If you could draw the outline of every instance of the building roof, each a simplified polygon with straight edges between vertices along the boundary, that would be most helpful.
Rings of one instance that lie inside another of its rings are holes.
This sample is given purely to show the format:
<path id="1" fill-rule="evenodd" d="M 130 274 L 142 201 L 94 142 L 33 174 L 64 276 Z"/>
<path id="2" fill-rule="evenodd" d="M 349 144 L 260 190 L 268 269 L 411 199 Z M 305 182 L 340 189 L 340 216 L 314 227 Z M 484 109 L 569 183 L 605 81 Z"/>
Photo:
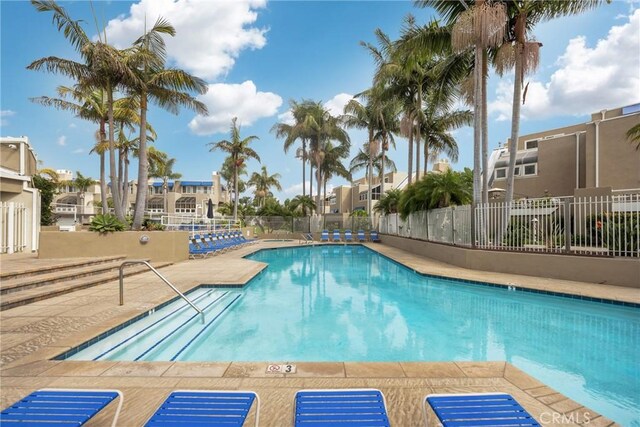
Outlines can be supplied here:
<path id="1" fill-rule="evenodd" d="M 180 181 L 180 185 L 183 186 L 211 186 L 213 185 L 213 181 Z"/>

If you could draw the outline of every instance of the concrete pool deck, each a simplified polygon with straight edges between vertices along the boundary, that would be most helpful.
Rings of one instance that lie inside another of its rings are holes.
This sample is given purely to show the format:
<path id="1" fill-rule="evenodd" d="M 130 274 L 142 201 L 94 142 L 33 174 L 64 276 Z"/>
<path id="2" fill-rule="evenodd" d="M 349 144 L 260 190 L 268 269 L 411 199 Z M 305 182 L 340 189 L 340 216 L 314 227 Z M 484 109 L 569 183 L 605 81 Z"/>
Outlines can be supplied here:
<path id="1" fill-rule="evenodd" d="M 256 391 L 262 397 L 261 426 L 291 426 L 294 393 L 301 388 L 377 387 L 385 393 L 392 426 L 423 426 L 420 403 L 422 398 L 428 393 L 502 391 L 510 393 L 544 425 L 570 425 L 603 426 L 614 425 L 612 421 L 566 397 L 505 362 L 370 363 L 332 362 L 321 363 L 299 362 L 297 374 L 266 374 L 267 363 L 285 363 L 294 361 L 272 361 L 245 363 L 67 361 L 49 360 L 57 355 L 174 297 L 173 292 L 149 272 L 125 280 L 125 305 L 118 306 L 118 285 L 116 281 L 0 312 L 0 403 L 3 408 L 36 389 L 46 387 L 79 388 L 117 388 L 125 393 L 125 401 L 119 426 L 141 426 L 172 389 L 248 389 Z M 420 272 L 459 278 L 520 286 L 632 302 L 640 302 L 639 291 L 627 288 L 467 270 L 431 260 L 380 244 L 366 244 L 371 248 Z M 296 242 L 262 242 L 208 259 L 183 262 L 164 268 L 161 272 L 183 292 L 202 284 L 245 284 L 267 265 L 241 258 L 260 248 L 295 246 Z M 87 426 L 107 425 L 113 412 L 111 407 Z M 22 269 L 43 261 L 31 257 L 19 257 Z M 2 257 L 2 269 L 10 268 L 12 257 Z"/>

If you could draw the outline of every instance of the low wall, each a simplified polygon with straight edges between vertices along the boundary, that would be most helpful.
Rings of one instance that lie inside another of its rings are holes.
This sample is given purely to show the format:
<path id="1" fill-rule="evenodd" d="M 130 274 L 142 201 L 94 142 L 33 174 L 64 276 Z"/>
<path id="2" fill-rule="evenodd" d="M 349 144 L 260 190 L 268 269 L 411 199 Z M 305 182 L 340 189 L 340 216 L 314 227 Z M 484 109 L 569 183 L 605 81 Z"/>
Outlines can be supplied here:
<path id="1" fill-rule="evenodd" d="M 125 255 L 129 258 L 136 259 L 147 259 L 158 262 L 162 261 L 175 262 L 183 261 L 188 259 L 188 232 L 179 231 L 173 232 L 151 231 L 131 231 L 111 233 L 103 235 L 93 232 L 84 231 L 72 232 L 46 231 L 40 233 L 40 244 L 38 258 L 60 258 L 93 257 L 117 255 Z M 144 235 L 148 236 L 148 243 L 140 243 L 140 238 Z"/>
<path id="2" fill-rule="evenodd" d="M 615 258 L 580 256 L 553 254 L 492 251 L 465 248 L 388 235 L 381 235 L 381 240 L 385 244 L 439 261 L 465 268 L 479 270 L 578 281 L 640 288 L 640 261 L 636 258 Z"/>

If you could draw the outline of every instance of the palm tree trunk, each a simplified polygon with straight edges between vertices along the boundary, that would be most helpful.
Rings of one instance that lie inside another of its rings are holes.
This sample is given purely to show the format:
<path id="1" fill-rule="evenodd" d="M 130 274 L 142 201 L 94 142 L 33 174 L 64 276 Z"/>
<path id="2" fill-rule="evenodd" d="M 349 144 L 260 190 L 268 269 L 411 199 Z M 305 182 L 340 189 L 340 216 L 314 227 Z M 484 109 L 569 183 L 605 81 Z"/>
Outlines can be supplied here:
<path id="1" fill-rule="evenodd" d="M 411 185 L 413 180 L 413 172 L 412 168 L 413 154 L 413 122 L 410 127 L 408 145 L 408 184 Z"/>
<path id="2" fill-rule="evenodd" d="M 428 158 L 429 154 L 428 145 L 428 141 L 426 137 L 425 138 L 425 142 L 423 160 L 424 158 L 423 172 L 423 176 L 427 176 L 426 175 L 428 171 Z"/>
<path id="3" fill-rule="evenodd" d="M 96 150 L 99 154 L 100 158 L 100 185 L 101 193 L 102 215 L 107 214 L 108 210 L 108 204 L 107 189 L 105 171 L 105 157 L 104 150 L 101 150 L 99 145 Z M 106 139 L 106 130 L 105 128 L 106 124 L 104 119 L 101 119 L 100 122 L 100 131 L 99 129 L 100 141 L 97 143 L 100 144 Z"/>
<path id="4" fill-rule="evenodd" d="M 116 162 L 114 138 L 114 123 L 113 100 L 113 92 L 111 87 L 107 87 L 107 91 L 108 101 L 107 100 L 108 108 L 109 136 L 109 158 L 110 176 L 112 196 L 114 203 L 115 214 L 118 219 L 123 222 L 126 220 L 120 203 L 117 202 L 120 200 L 120 194 L 116 174 Z"/>
<path id="5" fill-rule="evenodd" d="M 238 170 L 239 166 L 237 165 L 237 161 L 238 160 L 234 159 L 234 205 L 233 214 L 234 222 L 237 221 L 238 203 L 239 198 L 238 195 Z"/>
<path id="6" fill-rule="evenodd" d="M 325 213 L 325 208 L 324 204 L 326 200 L 327 194 L 327 180 L 324 180 L 323 187 L 323 213 Z"/>
<path id="7" fill-rule="evenodd" d="M 122 148 L 118 148 L 118 184 L 121 198 L 117 201 L 123 206 L 124 206 L 123 201 L 124 197 L 123 176 L 123 161 L 124 153 Z M 126 216 L 126 211 L 123 207 L 123 210 L 125 213 Z"/>
<path id="8" fill-rule="evenodd" d="M 480 177 L 481 163 L 481 121 L 482 115 L 481 111 L 482 107 L 481 96 L 482 92 L 481 87 L 481 70 L 482 48 L 476 44 L 475 53 L 474 78 L 474 157 L 473 180 L 473 199 L 474 203 L 479 204 L 481 197 L 481 181 Z"/>
<path id="9" fill-rule="evenodd" d="M 522 93 L 523 65 L 524 33 L 524 16 L 520 15 L 517 19 L 516 25 L 515 64 L 515 72 L 513 98 L 512 113 L 511 134 L 509 146 L 509 164 L 507 176 L 507 185 L 505 198 L 505 202 L 510 202 L 513 200 L 515 176 L 514 178 L 516 157 L 519 134 L 519 127 Z"/>
<path id="10" fill-rule="evenodd" d="M 374 148 L 373 133 L 373 129 L 369 128 L 369 149 L 367 177 L 368 181 L 368 195 L 367 212 L 370 218 L 372 212 L 372 186 L 373 164 Z"/>
<path id="11" fill-rule="evenodd" d="M 164 177 L 163 180 L 163 206 L 164 214 L 168 216 L 168 177 Z"/>
<path id="12" fill-rule="evenodd" d="M 313 165 L 311 159 L 310 162 L 310 167 L 309 165 L 310 171 L 310 176 L 309 194 L 313 199 Z"/>
<path id="13" fill-rule="evenodd" d="M 322 178 L 320 165 L 316 165 L 316 169 L 317 195 L 317 213 L 322 215 L 323 211 L 323 206 L 321 206 L 321 194 Z"/>
<path id="14" fill-rule="evenodd" d="M 415 139 L 416 151 L 415 155 L 416 159 L 416 182 L 420 180 L 420 150 L 421 138 L 419 126 L 418 124 L 416 127 L 416 135 Z"/>
<path id="15" fill-rule="evenodd" d="M 138 188 L 137 188 L 133 223 L 132 228 L 138 231 L 142 225 L 146 203 L 147 193 L 148 187 L 147 183 L 148 179 L 148 155 L 146 146 L 147 118 L 147 96 L 145 92 L 140 93 L 140 132 L 139 145 Z"/>
<path id="16" fill-rule="evenodd" d="M 302 150 L 303 148 L 302 157 L 302 192 L 303 198 L 306 194 L 306 183 L 305 185 L 306 175 L 305 171 L 306 165 L 306 141 L 303 137 L 302 142 Z"/>
<path id="17" fill-rule="evenodd" d="M 387 142 L 387 137 L 386 132 L 383 137 L 383 142 L 381 154 L 381 168 L 380 189 L 380 196 L 381 198 L 384 194 L 385 174 L 385 159 L 386 161 L 385 155 L 386 151 L 385 149 Z"/>
<path id="18" fill-rule="evenodd" d="M 484 204 L 488 203 L 488 182 L 490 177 L 487 175 L 488 169 L 488 119 L 487 96 L 488 64 L 487 52 L 484 48 L 482 54 L 482 178 L 483 176 L 482 185 L 482 203 Z"/>
<path id="19" fill-rule="evenodd" d="M 122 206 L 124 212 L 127 212 L 128 202 L 129 186 L 128 177 L 129 173 L 128 160 L 128 152 L 125 150 L 123 154 L 123 168 L 124 166 L 123 183 Z"/>

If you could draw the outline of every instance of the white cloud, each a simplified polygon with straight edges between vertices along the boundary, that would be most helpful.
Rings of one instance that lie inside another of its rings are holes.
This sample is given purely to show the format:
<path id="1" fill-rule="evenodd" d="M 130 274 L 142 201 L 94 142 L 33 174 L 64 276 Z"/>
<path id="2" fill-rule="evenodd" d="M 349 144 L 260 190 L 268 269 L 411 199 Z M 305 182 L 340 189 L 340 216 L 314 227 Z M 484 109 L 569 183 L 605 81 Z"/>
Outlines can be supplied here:
<path id="1" fill-rule="evenodd" d="M 301 182 L 296 184 L 295 184 L 284 189 L 283 188 L 283 193 L 287 195 L 288 196 L 292 196 L 301 195 L 302 193 L 303 184 Z M 308 180 L 304 182 L 308 192 L 309 184 Z"/>
<path id="2" fill-rule="evenodd" d="M 295 120 L 292 111 L 289 109 L 283 113 L 278 115 L 278 122 L 280 123 L 284 123 L 289 125 L 293 125 L 295 124 Z"/>
<path id="3" fill-rule="evenodd" d="M 148 29 L 160 15 L 169 21 L 177 31 L 175 37 L 165 37 L 168 57 L 180 67 L 200 77 L 212 79 L 228 72 L 233 66 L 241 51 L 245 49 L 261 49 L 266 43 L 265 33 L 267 29 L 253 27 L 258 17 L 257 10 L 265 7 L 267 0 L 223 1 L 191 0 L 141 0 L 131 6 L 128 14 L 109 21 L 106 29 L 108 40 L 119 47 L 127 47 L 144 32 L 145 24 Z"/>
<path id="4" fill-rule="evenodd" d="M 588 47 L 585 36 L 579 36 L 570 40 L 565 52 L 557 60 L 558 69 L 552 74 L 548 82 L 542 82 L 535 79 L 527 79 L 529 85 L 525 104 L 522 108 L 522 118 L 543 118 L 558 115 L 583 115 L 604 109 L 637 103 L 640 92 L 640 38 L 640 8 L 631 14 L 626 24 L 611 27 L 606 38 L 599 40 L 594 47 Z M 497 121 L 510 120 L 513 91 L 513 82 L 506 80 L 499 83 L 496 92 L 496 99 L 489 104 L 489 113 L 495 115 Z"/>
<path id="5" fill-rule="evenodd" d="M 0 110 L 0 126 L 5 126 L 9 125 L 9 121 L 7 119 L 8 117 L 12 117 L 16 114 L 14 111 L 10 110 Z"/>
<path id="6" fill-rule="evenodd" d="M 57 142 L 56 140 L 57 145 L 61 146 L 65 146 L 66 144 L 66 136 L 62 135 L 63 136 L 58 137 Z"/>
<path id="7" fill-rule="evenodd" d="M 70 123 L 68 127 L 72 129 L 78 128 L 76 127 L 78 126 L 74 123 Z"/>
<path id="8" fill-rule="evenodd" d="M 190 130 L 199 135 L 208 135 L 218 132 L 228 132 L 232 117 L 237 117 L 240 125 L 249 126 L 259 119 L 275 115 L 282 102 L 282 98 L 273 92 L 259 92 L 252 81 L 248 80 L 240 84 L 210 84 L 207 94 L 198 96 L 198 99 L 207 105 L 209 112 L 208 116 L 197 115 L 189 124 Z"/>
<path id="9" fill-rule="evenodd" d="M 74 150 L 73 149 L 72 154 L 79 154 L 84 153 L 85 150 L 81 148 L 79 148 Z"/>
<path id="10" fill-rule="evenodd" d="M 343 114 L 344 107 L 352 98 L 353 100 L 353 95 L 345 93 L 341 93 L 336 95 L 328 101 L 324 103 L 324 107 L 334 116 L 341 115 Z"/>

